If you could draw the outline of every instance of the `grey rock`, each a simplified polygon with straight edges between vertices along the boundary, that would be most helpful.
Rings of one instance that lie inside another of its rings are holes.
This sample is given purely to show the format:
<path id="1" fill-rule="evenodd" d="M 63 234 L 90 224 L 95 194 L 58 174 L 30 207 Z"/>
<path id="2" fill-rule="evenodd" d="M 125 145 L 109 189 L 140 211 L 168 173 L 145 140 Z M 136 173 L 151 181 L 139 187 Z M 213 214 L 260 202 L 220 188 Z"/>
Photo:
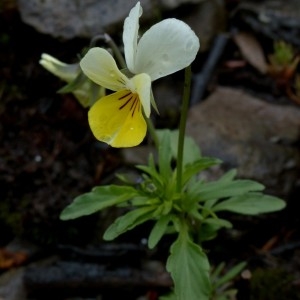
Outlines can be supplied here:
<path id="1" fill-rule="evenodd" d="M 236 9 L 235 18 L 240 22 L 245 23 L 253 29 L 254 31 L 264 35 L 274 40 L 283 40 L 300 48 L 299 33 L 300 35 L 300 0 L 294 0 L 285 1 L 279 0 L 264 0 L 262 1 L 246 0 L 241 2 Z"/>
<path id="2" fill-rule="evenodd" d="M 25 253 L 27 257 L 27 259 L 31 259 L 34 255 L 38 254 L 41 250 L 38 246 L 26 240 L 16 237 L 8 244 L 7 244 L 5 248 L 9 251 L 12 252 L 18 252 Z"/>
<path id="3" fill-rule="evenodd" d="M 0 276 L 0 299 L 3 300 L 25 300 L 26 298 L 26 292 L 23 283 L 24 268 L 19 268 L 15 269 L 11 269 L 11 270 L 6 272 Z"/>
<path id="4" fill-rule="evenodd" d="M 300 156 L 299 151 L 294 145 L 299 142 L 300 124 L 300 110 L 292 106 L 281 106 L 268 103 L 235 89 L 219 87 L 207 100 L 191 108 L 187 124 L 187 134 L 193 137 L 200 147 L 204 155 L 219 158 L 224 162 L 223 169 L 237 168 L 239 177 L 253 179 L 258 181 L 265 185 L 270 193 L 283 197 L 288 195 L 299 182 L 298 175 L 300 163 Z"/>
<path id="5" fill-rule="evenodd" d="M 183 4 L 197 4 L 204 1 L 208 1 L 206 0 L 160 0 L 161 6 L 164 8 L 169 9 L 173 9 L 178 7 Z"/>
<path id="6" fill-rule="evenodd" d="M 65 39 L 71 39 L 76 37 L 91 38 L 97 35 L 105 32 L 110 34 L 115 33 L 117 29 L 122 29 L 124 19 L 128 14 L 131 8 L 136 4 L 137 0 L 128 0 L 124 1 L 120 0 L 59 0 L 55 1 L 47 0 L 18 0 L 18 5 L 22 20 L 26 23 L 34 27 L 37 31 L 57 37 Z M 148 0 L 140 0 L 146 16 L 152 13 L 155 6 L 155 2 Z"/>
<path id="7" fill-rule="evenodd" d="M 200 40 L 200 51 L 207 51 L 216 35 L 222 32 L 226 32 L 227 22 L 227 16 L 224 1 L 222 0 L 211 0 L 207 1 L 204 1 L 198 5 L 196 5 L 189 11 L 187 15 L 180 18 L 187 23 L 193 29 Z"/>

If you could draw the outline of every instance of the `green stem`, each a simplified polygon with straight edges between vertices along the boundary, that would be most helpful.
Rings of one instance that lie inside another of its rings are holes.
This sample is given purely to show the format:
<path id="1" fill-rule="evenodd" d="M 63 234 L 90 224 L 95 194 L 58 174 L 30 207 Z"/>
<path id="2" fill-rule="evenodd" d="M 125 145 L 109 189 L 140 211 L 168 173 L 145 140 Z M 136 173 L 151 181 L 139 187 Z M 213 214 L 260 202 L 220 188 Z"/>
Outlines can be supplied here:
<path id="1" fill-rule="evenodd" d="M 113 39 L 107 34 L 104 34 L 104 36 L 106 40 L 107 43 L 113 51 L 122 69 L 123 68 L 127 68 L 127 66 L 122 54 L 121 53 L 118 47 L 115 43 Z"/>
<path id="2" fill-rule="evenodd" d="M 187 66 L 185 70 L 185 77 L 184 84 L 183 99 L 181 111 L 181 115 L 179 129 L 178 145 L 177 156 L 177 192 L 181 191 L 182 180 L 183 164 L 183 156 L 184 146 L 185 132 L 187 117 L 189 105 L 191 81 L 191 66 Z"/>
<path id="3" fill-rule="evenodd" d="M 151 119 L 144 116 L 144 118 L 146 121 L 148 130 L 153 141 L 157 149 L 158 149 L 159 145 L 159 143 L 158 138 L 156 133 L 155 128 Z"/>

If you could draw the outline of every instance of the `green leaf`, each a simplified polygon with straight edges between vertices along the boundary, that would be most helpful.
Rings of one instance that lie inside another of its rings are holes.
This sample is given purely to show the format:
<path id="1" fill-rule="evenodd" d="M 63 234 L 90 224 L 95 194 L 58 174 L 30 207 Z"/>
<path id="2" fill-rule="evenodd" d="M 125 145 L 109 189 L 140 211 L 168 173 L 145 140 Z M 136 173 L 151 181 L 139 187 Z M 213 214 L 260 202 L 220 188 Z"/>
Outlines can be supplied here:
<path id="1" fill-rule="evenodd" d="M 172 173 L 171 162 L 172 158 L 172 154 L 170 142 L 170 132 L 169 130 L 165 130 L 162 135 L 160 141 L 159 145 L 158 158 L 158 162 L 159 170 L 161 175 L 165 180 L 169 179 Z"/>
<path id="2" fill-rule="evenodd" d="M 186 231 L 180 233 L 178 239 L 171 245 L 171 254 L 167 261 L 167 270 L 171 273 L 175 286 L 175 294 L 177 300 L 209 300 L 211 293 L 211 285 L 209 277 L 209 263 L 207 258 L 201 247 L 191 241 Z"/>
<path id="3" fill-rule="evenodd" d="M 237 196 L 221 202 L 217 204 L 213 207 L 213 211 L 229 211 L 241 214 L 250 215 L 256 215 L 256 214 L 272 212 L 277 211 L 283 209 L 286 205 L 284 201 L 276 197 L 271 196 L 258 193 L 250 193 L 243 195 Z"/>
<path id="4" fill-rule="evenodd" d="M 190 137 L 189 136 L 185 136 L 184 148 L 183 165 L 194 162 L 201 158 L 201 153 L 199 148 L 195 141 Z M 171 131 L 167 129 L 163 129 L 161 130 L 156 130 L 158 137 L 158 138 L 161 143 L 161 140 L 165 131 L 169 131 L 170 132 L 171 144 L 172 155 L 174 159 L 177 159 L 178 143 L 178 130 Z"/>
<path id="5" fill-rule="evenodd" d="M 197 198 L 197 201 L 205 201 L 236 196 L 242 195 L 254 191 L 260 191 L 264 189 L 264 186 L 261 184 L 251 180 L 241 180 L 227 181 L 217 180 L 219 181 L 204 183 L 199 183 L 197 186 L 196 184 L 192 187 L 190 191 L 193 196 Z"/>
<path id="6" fill-rule="evenodd" d="M 164 215 L 166 216 L 162 216 L 155 224 L 150 233 L 148 241 L 148 247 L 151 249 L 153 249 L 157 244 L 165 233 L 166 231 L 171 218 L 169 215 Z"/>
<path id="7" fill-rule="evenodd" d="M 92 214 L 103 209 L 126 201 L 137 195 L 137 191 L 133 187 L 112 185 L 104 186 L 95 187 L 91 192 L 83 194 L 75 198 L 73 202 L 69 205 L 61 212 L 60 217 L 61 220 L 65 220 L 74 219 L 83 216 Z"/>
<path id="8" fill-rule="evenodd" d="M 148 165 L 137 165 L 136 168 L 148 174 L 151 178 L 154 181 L 161 186 L 163 185 L 163 179 L 161 175 L 158 172 L 155 165 L 154 159 L 152 154 L 150 154 L 149 157 Z"/>
<path id="9" fill-rule="evenodd" d="M 223 175 L 219 180 L 219 182 L 229 182 L 233 181 L 237 174 L 237 170 L 235 169 L 231 169 L 233 170 L 230 170 Z"/>
<path id="10" fill-rule="evenodd" d="M 201 157 L 200 159 L 192 163 L 187 164 L 184 168 L 183 174 L 182 176 L 184 185 L 193 175 L 194 175 L 200 172 L 201 171 L 206 169 L 214 165 L 222 163 L 221 162 L 221 161 L 217 159 L 208 157 Z"/>
<path id="11" fill-rule="evenodd" d="M 132 229 L 138 225 L 143 223 L 149 220 L 153 217 L 153 213 L 157 207 L 155 206 L 148 206 L 144 207 L 135 209 L 116 219 L 113 224 L 111 224 L 105 232 L 103 237 L 104 239 L 109 241 L 114 239 L 123 233 L 127 231 Z"/>
<path id="12" fill-rule="evenodd" d="M 224 284 L 229 282 L 233 279 L 246 267 L 247 263 L 245 262 L 241 262 L 233 267 L 228 271 L 227 271 L 225 275 L 217 279 L 216 277 L 216 283 L 215 281 L 214 287 L 216 288 Z"/>
<path id="13" fill-rule="evenodd" d="M 83 85 L 86 80 L 88 80 L 84 73 L 81 70 L 80 72 L 80 68 L 79 67 L 79 72 L 75 79 L 60 89 L 59 88 L 58 93 L 62 93 L 61 94 L 72 92 L 79 88 Z"/>
<path id="14" fill-rule="evenodd" d="M 232 224 L 228 221 L 223 219 L 217 218 L 207 218 L 202 224 L 199 232 L 198 237 L 201 242 L 211 240 L 217 236 L 217 232 L 222 228 L 232 228 Z"/>
<path id="15" fill-rule="evenodd" d="M 159 300 L 177 300 L 176 295 L 172 292 L 166 295 L 164 295 L 159 297 Z"/>
<path id="16" fill-rule="evenodd" d="M 222 271 L 224 270 L 225 266 L 225 262 L 222 262 L 218 265 L 213 269 L 212 268 L 211 276 L 212 282 L 215 282 L 219 278 Z"/>
<path id="17" fill-rule="evenodd" d="M 232 228 L 232 224 L 228 221 L 224 219 L 218 218 L 208 218 L 204 220 L 203 224 L 207 224 L 215 226 L 219 228 L 225 227 L 226 228 Z"/>

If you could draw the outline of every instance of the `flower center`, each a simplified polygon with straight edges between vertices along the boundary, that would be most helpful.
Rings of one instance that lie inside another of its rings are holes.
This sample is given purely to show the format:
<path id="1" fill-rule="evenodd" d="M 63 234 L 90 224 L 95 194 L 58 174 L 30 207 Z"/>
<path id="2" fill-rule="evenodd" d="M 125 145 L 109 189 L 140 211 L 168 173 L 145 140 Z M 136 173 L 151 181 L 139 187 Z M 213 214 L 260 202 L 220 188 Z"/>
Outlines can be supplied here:
<path id="1" fill-rule="evenodd" d="M 131 112 L 131 115 L 133 118 L 136 111 L 140 112 L 140 106 L 141 106 L 138 94 L 132 92 L 128 90 L 125 94 L 118 98 L 118 99 L 120 102 L 119 110 L 121 110 L 125 108 L 129 108 L 129 112 Z"/>

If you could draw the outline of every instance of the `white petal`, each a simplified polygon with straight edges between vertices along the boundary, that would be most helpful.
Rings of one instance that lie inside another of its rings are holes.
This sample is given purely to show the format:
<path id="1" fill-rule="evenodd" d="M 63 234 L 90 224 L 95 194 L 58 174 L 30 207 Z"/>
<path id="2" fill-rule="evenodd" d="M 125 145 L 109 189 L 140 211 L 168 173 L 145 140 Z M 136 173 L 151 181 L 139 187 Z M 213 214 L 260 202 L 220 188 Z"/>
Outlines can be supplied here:
<path id="1" fill-rule="evenodd" d="M 132 8 L 130 12 L 128 17 L 126 18 L 124 22 L 123 37 L 124 48 L 125 58 L 128 69 L 132 72 L 134 67 L 134 59 L 136 54 L 137 42 L 139 26 L 139 18 L 142 14 L 142 9 L 139 1 L 134 8 Z"/>
<path id="2" fill-rule="evenodd" d="M 120 72 L 118 68 L 114 59 L 108 51 L 104 49 L 95 47 L 90 49 L 80 62 L 80 66 L 85 75 L 90 79 L 101 86 L 114 91 L 117 91 L 124 88 L 127 82 L 129 81 L 125 75 Z"/>
<path id="3" fill-rule="evenodd" d="M 144 112 L 146 117 L 149 118 L 151 109 L 151 103 L 150 99 L 151 91 L 151 79 L 148 74 L 142 73 L 144 74 L 139 74 L 133 77 L 131 80 L 134 86 L 134 88 L 136 92 L 139 96 L 139 98 L 143 107 Z"/>
<path id="4" fill-rule="evenodd" d="M 74 80 L 78 75 L 80 71 L 79 64 L 67 64 L 46 53 L 43 53 L 39 62 L 42 66 L 50 72 L 63 80 L 67 82 L 70 82 Z"/>
<path id="5" fill-rule="evenodd" d="M 200 46 L 199 39 L 187 24 L 177 19 L 166 19 L 152 26 L 141 38 L 137 47 L 137 52 L 133 73 L 147 73 L 151 77 L 152 81 L 164 76 L 171 74 L 188 66 L 195 58 Z"/>

